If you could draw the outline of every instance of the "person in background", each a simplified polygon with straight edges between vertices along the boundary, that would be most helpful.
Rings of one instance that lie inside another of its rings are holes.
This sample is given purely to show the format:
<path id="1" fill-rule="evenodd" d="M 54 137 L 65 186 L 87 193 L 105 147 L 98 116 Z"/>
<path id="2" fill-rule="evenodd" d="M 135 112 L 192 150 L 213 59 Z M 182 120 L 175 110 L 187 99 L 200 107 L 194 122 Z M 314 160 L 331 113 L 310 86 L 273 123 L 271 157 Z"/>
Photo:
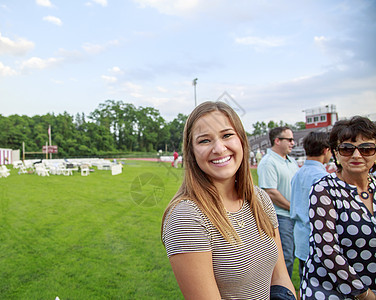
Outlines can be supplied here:
<path id="1" fill-rule="evenodd" d="M 306 159 L 304 164 L 294 176 L 291 182 L 292 189 L 291 191 L 290 212 L 290 216 L 294 223 L 294 233 L 295 255 L 299 260 L 299 275 L 301 280 L 304 265 L 309 253 L 309 240 L 310 228 L 308 212 L 309 210 L 309 195 L 313 184 L 324 176 L 328 174 L 324 165 L 328 163 L 332 155 L 329 146 L 329 137 L 327 133 L 321 132 L 311 132 L 303 138 L 303 145 L 306 155 Z"/>
<path id="2" fill-rule="evenodd" d="M 294 258 L 294 243 L 293 230 L 294 224 L 290 217 L 291 180 L 299 168 L 297 162 L 292 158 L 287 155 L 291 153 L 294 143 L 293 133 L 289 127 L 276 127 L 269 131 L 269 137 L 272 147 L 262 159 L 257 169 L 259 186 L 265 190 L 273 202 L 277 214 L 284 257 L 288 272 L 291 278 L 293 270 Z"/>
<path id="3" fill-rule="evenodd" d="M 263 190 L 253 185 L 249 161 L 249 148 L 247 136 L 239 117 L 231 107 L 222 102 L 204 102 L 195 108 L 189 116 L 186 122 L 183 135 L 184 178 L 182 184 L 166 209 L 162 221 L 162 239 L 174 273 L 183 295 L 187 299 L 295 299 L 295 291 L 286 269 L 279 235 L 277 218 L 271 200 Z"/>
<path id="4" fill-rule="evenodd" d="M 260 150 L 261 149 L 258 149 L 255 156 L 257 166 L 258 166 L 263 156 Z"/>
<path id="5" fill-rule="evenodd" d="M 330 147 L 338 170 L 324 177 L 315 184 L 310 195 L 310 203 L 309 214 L 311 230 L 310 237 L 310 252 L 304 267 L 302 281 L 300 289 L 302 299 L 349 299 L 376 300 L 376 198 L 375 194 L 376 182 L 370 173 L 376 171 L 376 125 L 367 118 L 357 116 L 347 120 L 336 121 L 331 131 L 329 141 Z"/>
<path id="6" fill-rule="evenodd" d="M 250 162 L 251 166 L 255 165 L 255 155 L 253 151 L 251 149 L 250 154 Z"/>
<path id="7" fill-rule="evenodd" d="M 174 168 L 178 168 L 178 160 L 179 154 L 175 151 L 173 154 L 173 166 Z"/>

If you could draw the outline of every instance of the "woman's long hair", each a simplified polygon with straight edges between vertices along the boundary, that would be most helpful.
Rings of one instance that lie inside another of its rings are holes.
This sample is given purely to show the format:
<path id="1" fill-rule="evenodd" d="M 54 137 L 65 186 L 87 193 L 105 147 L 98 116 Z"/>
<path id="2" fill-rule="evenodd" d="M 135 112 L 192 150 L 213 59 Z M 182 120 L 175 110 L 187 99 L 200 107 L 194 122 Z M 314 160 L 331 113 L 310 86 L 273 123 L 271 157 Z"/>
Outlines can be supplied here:
<path id="1" fill-rule="evenodd" d="M 239 117 L 233 109 L 228 105 L 222 102 L 213 102 L 209 101 L 201 104 L 195 108 L 189 116 L 184 127 L 183 140 L 183 157 L 185 170 L 183 182 L 179 189 L 167 207 L 162 219 L 162 235 L 163 233 L 164 223 L 170 212 L 181 200 L 189 200 L 194 201 L 201 210 L 208 218 L 226 240 L 232 244 L 241 243 L 240 239 L 227 215 L 226 210 L 219 194 L 210 177 L 200 169 L 195 158 L 193 148 L 192 129 L 196 121 L 203 116 L 214 111 L 222 112 L 229 120 L 240 139 L 243 149 L 243 158 L 240 166 L 236 174 L 235 188 L 240 199 L 244 199 L 249 202 L 251 210 L 255 218 L 258 229 L 261 235 L 263 230 L 268 236 L 272 237 L 275 235 L 273 226 L 268 216 L 264 211 L 261 203 L 257 198 L 254 192 L 253 183 L 249 166 L 249 145 L 246 133 Z"/>

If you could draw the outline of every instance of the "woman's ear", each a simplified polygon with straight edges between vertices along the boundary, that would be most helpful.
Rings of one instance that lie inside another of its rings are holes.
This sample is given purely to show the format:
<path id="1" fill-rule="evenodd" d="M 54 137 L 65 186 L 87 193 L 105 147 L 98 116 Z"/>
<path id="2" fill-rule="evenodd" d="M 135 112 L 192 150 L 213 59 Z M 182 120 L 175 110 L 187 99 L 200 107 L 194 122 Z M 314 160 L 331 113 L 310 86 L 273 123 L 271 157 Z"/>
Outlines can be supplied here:
<path id="1" fill-rule="evenodd" d="M 339 156 L 337 151 L 336 150 L 332 150 L 332 156 L 337 167 L 341 167 L 341 163 L 339 159 L 338 158 Z"/>

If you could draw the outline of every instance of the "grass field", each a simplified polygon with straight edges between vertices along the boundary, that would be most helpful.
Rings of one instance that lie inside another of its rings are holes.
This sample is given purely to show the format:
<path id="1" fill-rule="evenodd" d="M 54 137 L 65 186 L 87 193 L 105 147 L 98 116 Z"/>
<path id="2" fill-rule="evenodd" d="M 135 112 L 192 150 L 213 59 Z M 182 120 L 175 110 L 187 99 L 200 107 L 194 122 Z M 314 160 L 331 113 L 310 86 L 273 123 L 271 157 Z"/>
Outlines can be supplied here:
<path id="1" fill-rule="evenodd" d="M 0 180 L 0 299 L 54 299 L 58 296 L 61 300 L 72 299 L 183 299 L 177 285 L 160 239 L 160 222 L 164 209 L 180 184 L 182 176 L 182 169 L 172 169 L 168 163 L 134 161 L 126 160 L 122 175 L 112 176 L 110 171 L 95 171 L 86 177 L 76 173 L 72 176 L 58 176 L 42 177 L 32 174 L 17 175 L 17 170 L 11 170 L 11 176 Z M 293 278 L 296 288 L 298 284 L 298 275 L 295 269 Z"/>

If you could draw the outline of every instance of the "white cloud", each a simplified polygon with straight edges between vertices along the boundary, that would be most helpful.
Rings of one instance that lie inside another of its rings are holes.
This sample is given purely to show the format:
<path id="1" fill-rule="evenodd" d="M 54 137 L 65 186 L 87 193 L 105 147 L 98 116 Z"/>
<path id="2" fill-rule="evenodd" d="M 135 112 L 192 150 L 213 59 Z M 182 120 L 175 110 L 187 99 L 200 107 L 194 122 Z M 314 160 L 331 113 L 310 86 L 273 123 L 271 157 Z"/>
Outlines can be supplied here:
<path id="1" fill-rule="evenodd" d="M 126 88 L 131 91 L 137 91 L 137 92 L 141 91 L 142 87 L 141 85 L 137 85 L 130 82 L 126 82 L 122 85 Z"/>
<path id="2" fill-rule="evenodd" d="M 92 54 L 97 54 L 103 52 L 105 50 L 105 46 L 103 45 L 95 44 L 85 43 L 82 47 L 87 53 Z"/>
<path id="3" fill-rule="evenodd" d="M 249 45 L 255 48 L 256 49 L 270 48 L 279 47 L 285 45 L 285 40 L 284 38 L 276 37 L 271 37 L 263 38 L 252 36 L 247 36 L 249 37 L 237 38 L 235 39 L 236 43 L 245 45 Z"/>
<path id="4" fill-rule="evenodd" d="M 11 68 L 2 64 L 2 62 L 0 62 L 0 77 L 4 77 L 13 76 L 17 74 L 17 72 Z"/>
<path id="5" fill-rule="evenodd" d="M 108 70 L 108 71 L 114 74 L 118 74 L 121 75 L 125 73 L 118 67 L 116 66 L 113 67 Z"/>
<path id="6" fill-rule="evenodd" d="M 326 44 L 331 40 L 329 38 L 322 36 L 315 36 L 314 39 L 314 44 L 318 46 L 316 47 L 319 47 L 321 51 L 325 52 L 326 48 Z"/>
<path id="7" fill-rule="evenodd" d="M 104 7 L 106 7 L 108 5 L 107 0 L 94 0 L 92 1 L 103 6 Z"/>
<path id="8" fill-rule="evenodd" d="M 356 50 L 355 47 L 358 41 L 353 38 L 329 38 L 322 36 L 318 37 L 314 37 L 314 43 L 321 49 L 323 53 L 336 57 L 343 59 L 350 58 L 354 58 Z"/>
<path id="9" fill-rule="evenodd" d="M 52 5 L 50 1 L 48 0 L 36 0 L 36 4 L 41 6 L 48 7 L 52 7 Z"/>
<path id="10" fill-rule="evenodd" d="M 85 43 L 82 47 L 87 53 L 92 54 L 98 54 L 105 51 L 108 47 L 113 46 L 115 46 L 119 44 L 119 41 L 117 40 L 113 40 L 103 44 L 97 44 Z"/>
<path id="11" fill-rule="evenodd" d="M 124 82 L 118 90 L 117 92 L 126 93 L 135 98 L 143 98 L 142 87 L 143 86 L 135 84 L 128 81 L 129 82 Z"/>
<path id="12" fill-rule="evenodd" d="M 170 15 L 179 15 L 191 12 L 197 8 L 199 4 L 199 0 L 132 0 L 135 2 L 139 4 L 141 8 L 150 7 L 157 9 L 159 12 Z"/>
<path id="13" fill-rule="evenodd" d="M 83 53 L 77 50 L 70 51 L 62 48 L 60 48 L 57 53 L 58 53 L 59 56 L 64 58 L 64 61 L 75 62 L 80 61 L 84 59 L 84 57 Z"/>
<path id="14" fill-rule="evenodd" d="M 117 82 L 117 78 L 115 76 L 111 76 L 103 75 L 101 77 L 105 82 L 109 83 L 113 83 Z"/>
<path id="15" fill-rule="evenodd" d="M 315 36 L 314 39 L 315 43 L 320 44 L 323 42 L 327 41 L 329 39 L 323 36 L 318 37 L 316 36 Z"/>
<path id="16" fill-rule="evenodd" d="M 33 57 L 21 63 L 20 67 L 22 70 L 29 69 L 46 69 L 55 66 L 63 61 L 63 59 L 61 58 L 54 58 L 42 59 L 37 57 Z"/>
<path id="17" fill-rule="evenodd" d="M 51 79 L 51 82 L 56 83 L 54 84 L 61 85 L 65 83 L 61 80 Z"/>
<path id="18" fill-rule="evenodd" d="M 165 88 L 161 87 L 157 87 L 157 89 L 158 91 L 163 93 L 167 93 L 169 91 Z"/>
<path id="19" fill-rule="evenodd" d="M 47 17 L 43 17 L 43 20 L 54 24 L 58 26 L 62 26 L 63 23 L 62 22 L 58 17 L 52 16 L 45 16 Z"/>
<path id="20" fill-rule="evenodd" d="M 1 35 L 1 32 L 0 35 L 0 55 L 4 54 L 19 55 L 23 55 L 25 54 L 34 47 L 34 43 L 25 39 L 21 38 L 18 39 L 14 41 L 8 38 Z"/>
<path id="21" fill-rule="evenodd" d="M 236 1 L 226 0 L 207 0 L 203 1 L 197 0 L 132 0 L 142 8 L 152 7 L 162 14 L 180 16 L 184 17 L 191 16 L 196 17 L 203 16 L 206 20 L 210 19 L 215 20 L 221 19 L 221 23 L 232 22 L 236 22 L 253 19 L 257 13 L 266 6 L 271 10 L 272 4 L 268 3 L 264 3 L 267 1 L 247 0 L 240 0 Z M 280 6 L 274 9 L 276 10 L 280 10 Z M 284 4 L 282 8 L 287 7 Z M 273 4 L 274 7 L 277 4 Z"/>

